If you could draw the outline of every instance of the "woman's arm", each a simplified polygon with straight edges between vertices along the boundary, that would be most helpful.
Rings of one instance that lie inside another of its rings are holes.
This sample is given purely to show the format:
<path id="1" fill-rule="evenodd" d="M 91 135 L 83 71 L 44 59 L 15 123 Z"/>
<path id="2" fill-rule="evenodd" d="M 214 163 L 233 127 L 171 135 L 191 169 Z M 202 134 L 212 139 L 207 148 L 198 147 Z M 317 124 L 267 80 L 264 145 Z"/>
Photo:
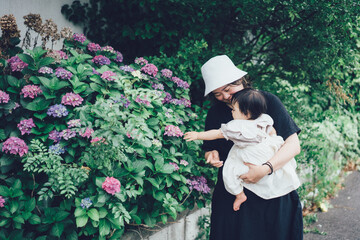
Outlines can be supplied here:
<path id="1" fill-rule="evenodd" d="M 293 158 L 300 153 L 301 149 L 299 139 L 297 133 L 294 133 L 287 138 L 282 146 L 269 161 L 272 164 L 274 172 L 275 171 L 281 168 L 288 162 Z M 270 169 L 267 165 L 263 165 L 259 166 L 251 164 L 245 163 L 249 168 L 249 171 L 245 174 L 244 174 L 239 177 L 245 181 L 243 182 L 250 183 L 255 183 L 265 176 L 270 173 Z"/>
<path id="2" fill-rule="evenodd" d="M 201 140 L 212 140 L 224 138 L 224 137 L 220 129 L 216 129 L 218 130 L 211 130 L 203 132 L 186 132 L 184 135 L 184 139 L 188 140 L 186 141 Z"/>

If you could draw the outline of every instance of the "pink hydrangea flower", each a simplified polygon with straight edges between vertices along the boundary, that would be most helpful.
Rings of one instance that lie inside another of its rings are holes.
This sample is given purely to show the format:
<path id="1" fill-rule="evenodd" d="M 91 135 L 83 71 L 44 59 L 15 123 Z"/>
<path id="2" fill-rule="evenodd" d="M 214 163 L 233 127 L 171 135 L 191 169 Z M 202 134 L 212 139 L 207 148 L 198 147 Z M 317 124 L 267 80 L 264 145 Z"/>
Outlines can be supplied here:
<path id="1" fill-rule="evenodd" d="M 177 84 L 178 87 L 182 88 L 187 89 L 189 88 L 189 84 L 183 80 L 177 77 L 172 77 L 171 80 L 172 81 Z"/>
<path id="2" fill-rule="evenodd" d="M 86 38 L 84 34 L 74 33 L 73 35 L 73 39 L 76 41 L 83 43 L 86 41 Z"/>
<path id="3" fill-rule="evenodd" d="M 62 98 L 62 99 L 61 103 L 65 105 L 71 105 L 75 107 L 75 106 L 79 106 L 83 101 L 83 99 L 79 94 L 71 93 L 66 93 Z"/>
<path id="4" fill-rule="evenodd" d="M 166 77 L 167 78 L 171 78 L 173 73 L 172 72 L 171 70 L 167 69 L 162 69 L 161 72 L 162 76 Z"/>
<path id="5" fill-rule="evenodd" d="M 40 73 L 45 74 L 49 74 L 53 73 L 53 69 L 49 67 L 43 66 L 45 67 L 41 67 L 38 71 Z"/>
<path id="6" fill-rule="evenodd" d="M 20 131 L 21 131 L 21 135 L 28 134 L 30 134 L 32 128 L 36 126 L 35 125 L 32 118 L 28 119 L 25 119 L 21 121 L 20 122 L 17 126 Z"/>
<path id="7" fill-rule="evenodd" d="M 103 65 L 107 65 L 111 63 L 110 59 L 109 59 L 106 57 L 102 55 L 99 55 L 95 56 L 92 60 L 92 62 L 96 63 L 94 64 Z"/>
<path id="8" fill-rule="evenodd" d="M 38 96 L 37 95 L 42 93 L 42 91 L 40 87 L 36 85 L 27 85 L 23 87 L 20 94 L 24 95 L 24 98 L 28 97 L 33 99 Z"/>
<path id="9" fill-rule="evenodd" d="M 60 141 L 62 136 L 61 132 L 57 131 L 58 130 L 54 130 L 49 133 L 49 137 L 48 138 L 52 140 L 56 143 Z"/>
<path id="10" fill-rule="evenodd" d="M 186 166 L 189 164 L 186 160 L 182 159 L 180 162 L 181 165 Z"/>
<path id="11" fill-rule="evenodd" d="M 80 132 L 79 133 L 80 136 L 90 138 L 92 134 L 93 132 L 94 134 L 94 130 L 90 128 L 86 128 L 85 132 L 84 133 Z"/>
<path id="12" fill-rule="evenodd" d="M 184 134 L 183 133 L 178 126 L 171 125 L 167 125 L 165 128 L 165 130 L 164 135 L 178 137 L 182 137 Z"/>
<path id="13" fill-rule="evenodd" d="M 23 62 L 18 56 L 14 56 L 9 59 L 6 61 L 10 64 L 11 70 L 11 71 L 15 72 L 17 71 L 21 72 L 22 70 L 28 66 L 28 64 Z"/>
<path id="14" fill-rule="evenodd" d="M 61 67 L 58 67 L 56 70 L 55 75 L 59 78 L 64 80 L 65 79 L 69 79 L 67 80 L 72 79 L 70 78 L 74 75 L 69 71 L 68 71 Z"/>
<path id="15" fill-rule="evenodd" d="M 103 51 L 110 52 L 111 53 L 115 53 L 115 51 L 113 47 L 109 46 L 105 46 L 100 49 Z"/>
<path id="16" fill-rule="evenodd" d="M 115 81 L 115 78 L 111 78 L 114 76 L 117 76 L 115 75 L 117 74 L 111 71 L 105 71 L 101 76 L 102 79 L 109 81 Z"/>
<path id="17" fill-rule="evenodd" d="M 76 136 L 76 132 L 70 129 L 66 129 L 64 130 L 60 133 L 62 138 L 66 140 L 70 140 L 69 139 L 74 137 Z"/>
<path id="18" fill-rule="evenodd" d="M 134 62 L 137 64 L 141 65 L 145 65 L 148 64 L 148 61 L 142 57 L 138 57 L 140 58 L 136 58 Z"/>
<path id="19" fill-rule="evenodd" d="M 0 196 L 0 207 L 4 207 L 5 199 L 2 197 L 4 196 Z"/>
<path id="20" fill-rule="evenodd" d="M 73 119 L 67 122 L 68 128 L 79 127 L 81 126 L 80 119 Z"/>
<path id="21" fill-rule="evenodd" d="M 106 180 L 103 182 L 102 187 L 106 192 L 110 194 L 115 195 L 115 193 L 116 193 L 120 192 L 120 188 L 121 186 L 120 181 L 113 177 L 106 177 Z"/>
<path id="22" fill-rule="evenodd" d="M 178 163 L 172 162 L 168 163 L 173 166 L 175 171 L 178 171 L 180 169 L 178 165 L 176 164 Z"/>
<path id="23" fill-rule="evenodd" d="M 3 144 L 2 151 L 6 153 L 14 154 L 14 155 L 18 154 L 21 157 L 28 152 L 28 147 L 25 142 L 21 139 L 16 137 L 9 137 Z"/>
<path id="24" fill-rule="evenodd" d="M 148 106 L 150 106 L 150 102 L 146 99 L 146 95 L 145 97 L 144 95 L 145 99 L 141 99 L 138 95 L 135 100 L 135 102 L 144 104 Z"/>
<path id="25" fill-rule="evenodd" d="M 96 144 L 97 142 L 98 144 L 101 143 L 105 143 L 105 138 L 100 137 L 96 137 L 94 138 L 89 142 Z"/>
<path id="26" fill-rule="evenodd" d="M 157 67 L 153 64 L 146 64 L 145 66 L 141 68 L 141 72 L 142 71 L 148 74 L 153 76 L 154 77 L 155 77 L 158 71 Z"/>
<path id="27" fill-rule="evenodd" d="M 88 50 L 92 52 L 95 52 L 101 50 L 101 46 L 99 44 L 93 43 L 89 43 L 87 46 Z"/>
<path id="28" fill-rule="evenodd" d="M 5 92 L 0 90 L 0 103 L 8 103 L 8 102 L 10 99 L 9 94 L 8 94 Z"/>

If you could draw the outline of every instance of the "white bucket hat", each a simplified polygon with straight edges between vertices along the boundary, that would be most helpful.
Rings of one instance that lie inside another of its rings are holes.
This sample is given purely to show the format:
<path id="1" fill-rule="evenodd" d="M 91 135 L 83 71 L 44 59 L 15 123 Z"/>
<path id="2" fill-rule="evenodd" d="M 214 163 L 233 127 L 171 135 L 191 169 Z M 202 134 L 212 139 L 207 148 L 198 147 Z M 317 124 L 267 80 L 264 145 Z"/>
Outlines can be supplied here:
<path id="1" fill-rule="evenodd" d="M 212 58 L 207 61 L 201 68 L 202 77 L 203 77 L 205 85 L 205 92 L 204 96 L 208 95 L 209 93 L 218 88 L 226 85 L 240 79 L 248 73 L 243 71 L 236 67 L 229 57 L 225 55 L 220 55 Z"/>

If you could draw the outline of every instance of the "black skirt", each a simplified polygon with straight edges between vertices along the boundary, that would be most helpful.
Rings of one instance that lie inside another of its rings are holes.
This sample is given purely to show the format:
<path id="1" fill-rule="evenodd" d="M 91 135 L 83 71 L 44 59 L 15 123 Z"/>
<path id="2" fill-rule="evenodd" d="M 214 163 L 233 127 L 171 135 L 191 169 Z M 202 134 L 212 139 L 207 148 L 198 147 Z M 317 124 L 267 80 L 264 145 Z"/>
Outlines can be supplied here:
<path id="1" fill-rule="evenodd" d="M 298 195 L 296 190 L 282 197 L 266 200 L 259 197 L 250 191 L 244 188 L 247 199 L 241 206 L 239 211 L 233 211 L 233 203 L 235 196 L 230 194 L 222 186 L 217 186 L 214 190 L 212 202 L 211 224 L 210 237 L 211 240 L 303 240 L 303 231 L 302 210 Z"/>

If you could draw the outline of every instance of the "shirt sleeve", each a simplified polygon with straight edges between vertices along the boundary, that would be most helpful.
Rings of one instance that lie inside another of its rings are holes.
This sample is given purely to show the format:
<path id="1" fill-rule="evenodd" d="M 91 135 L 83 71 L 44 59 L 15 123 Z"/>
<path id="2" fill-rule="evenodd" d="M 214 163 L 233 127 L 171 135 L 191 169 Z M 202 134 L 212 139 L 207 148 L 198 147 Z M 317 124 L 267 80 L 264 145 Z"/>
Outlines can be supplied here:
<path id="1" fill-rule="evenodd" d="M 274 121 L 274 127 L 277 133 L 277 135 L 281 136 L 285 140 L 290 136 L 295 133 L 300 134 L 301 130 L 290 116 L 288 112 L 283 104 L 278 97 L 270 93 L 266 92 L 262 92 L 264 95 L 267 101 L 267 114 L 271 116 Z"/>

